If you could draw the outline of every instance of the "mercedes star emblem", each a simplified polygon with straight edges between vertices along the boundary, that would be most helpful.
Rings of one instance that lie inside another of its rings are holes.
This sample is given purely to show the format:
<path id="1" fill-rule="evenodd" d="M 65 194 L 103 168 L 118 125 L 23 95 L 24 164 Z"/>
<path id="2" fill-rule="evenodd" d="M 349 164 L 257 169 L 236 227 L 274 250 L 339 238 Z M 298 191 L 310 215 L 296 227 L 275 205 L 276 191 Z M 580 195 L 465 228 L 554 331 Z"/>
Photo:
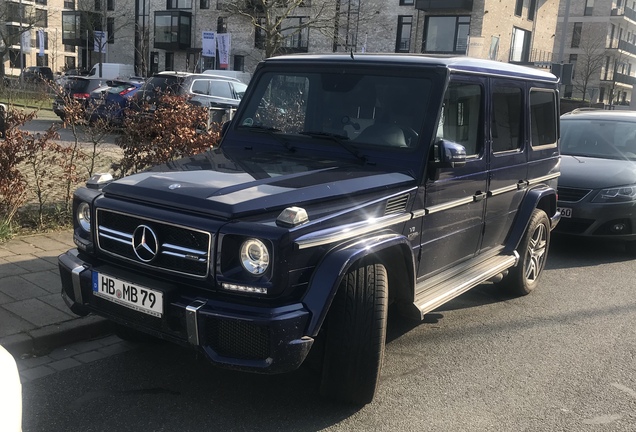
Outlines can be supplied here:
<path id="1" fill-rule="evenodd" d="M 159 244 L 155 232 L 149 227 L 145 225 L 139 225 L 133 233 L 132 244 L 134 252 L 139 259 L 144 262 L 150 262 L 155 258 L 159 251 Z"/>

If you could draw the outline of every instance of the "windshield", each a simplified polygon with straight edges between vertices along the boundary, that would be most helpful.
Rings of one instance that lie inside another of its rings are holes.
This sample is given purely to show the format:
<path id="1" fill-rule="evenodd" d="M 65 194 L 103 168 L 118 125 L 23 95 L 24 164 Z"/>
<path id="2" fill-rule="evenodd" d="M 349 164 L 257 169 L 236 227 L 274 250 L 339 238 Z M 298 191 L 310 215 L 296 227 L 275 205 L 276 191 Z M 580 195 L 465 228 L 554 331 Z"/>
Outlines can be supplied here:
<path id="1" fill-rule="evenodd" d="M 580 120 L 561 118 L 561 152 L 565 155 L 594 157 L 608 159 L 627 159 L 636 160 L 636 122 L 621 121 L 610 119 L 596 119 Z"/>
<path id="2" fill-rule="evenodd" d="M 368 71 L 364 73 L 277 73 L 271 72 L 263 75 L 237 123 L 239 128 L 252 128 L 267 129 L 281 135 L 298 135 L 316 138 L 329 136 L 344 140 L 353 145 L 370 145 L 388 147 L 415 147 L 423 123 L 430 91 L 430 79 L 393 75 L 371 75 Z"/>

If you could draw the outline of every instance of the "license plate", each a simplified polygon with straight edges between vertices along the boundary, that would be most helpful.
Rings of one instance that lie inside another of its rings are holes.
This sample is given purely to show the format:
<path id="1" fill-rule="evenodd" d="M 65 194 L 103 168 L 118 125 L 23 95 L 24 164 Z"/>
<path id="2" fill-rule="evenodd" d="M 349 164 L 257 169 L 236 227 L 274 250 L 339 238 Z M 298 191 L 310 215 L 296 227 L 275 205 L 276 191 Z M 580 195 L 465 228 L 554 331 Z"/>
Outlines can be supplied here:
<path id="1" fill-rule="evenodd" d="M 137 311 L 157 317 L 161 317 L 163 313 L 163 293 L 159 291 L 155 290 L 125 281 L 97 272 L 93 272 L 92 277 L 92 289 L 94 295 Z"/>
<path id="2" fill-rule="evenodd" d="M 558 207 L 557 210 L 560 211 L 561 215 L 561 217 L 567 218 L 571 218 L 572 216 L 572 209 L 570 208 L 566 208 Z"/>

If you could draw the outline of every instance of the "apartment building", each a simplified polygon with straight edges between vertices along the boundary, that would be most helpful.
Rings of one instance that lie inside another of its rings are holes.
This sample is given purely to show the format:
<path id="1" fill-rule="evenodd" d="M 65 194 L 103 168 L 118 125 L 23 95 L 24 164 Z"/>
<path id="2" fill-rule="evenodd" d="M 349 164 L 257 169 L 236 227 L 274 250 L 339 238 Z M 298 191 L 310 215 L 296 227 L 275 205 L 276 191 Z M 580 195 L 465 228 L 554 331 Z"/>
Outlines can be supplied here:
<path id="1" fill-rule="evenodd" d="M 624 108 L 635 107 L 632 95 L 636 78 L 636 8 L 636 0 L 562 0 L 559 11 L 559 22 L 555 48 L 559 61 L 574 63 L 573 80 L 572 85 L 566 86 L 563 93 L 563 97 L 588 100 L 592 103 L 601 103 L 610 108 Z"/>
<path id="2" fill-rule="evenodd" d="M 559 0 L 306 0 L 292 12 L 276 23 L 283 35 L 276 48 L 276 53 L 321 52 L 391 52 L 449 54 L 465 54 L 475 57 L 549 67 L 552 60 L 559 5 Z M 77 46 L 79 65 L 89 67 L 99 61 L 134 63 L 140 76 L 164 70 L 191 71 L 220 68 L 218 57 L 202 57 L 202 32 L 209 31 L 231 35 L 231 50 L 228 69 L 251 72 L 259 61 L 267 56 L 269 42 L 265 28 L 273 22 L 267 22 L 265 15 L 278 19 L 284 8 L 268 15 L 259 1 L 215 0 L 77 0 L 74 10 L 63 11 L 62 26 L 64 44 Z M 101 53 L 95 51 L 94 30 L 107 32 L 108 42 Z M 237 3 L 252 5 L 243 14 L 231 10 L 231 6 Z"/>
<path id="3" fill-rule="evenodd" d="M 55 72 L 76 66 L 77 50 L 75 46 L 64 45 L 62 41 L 61 20 L 61 12 L 73 2 L 58 0 L 1 0 L 0 5 L 0 46 L 8 48 L 3 60 L 5 74 L 17 76 L 23 67 L 32 66 L 50 66 Z"/>

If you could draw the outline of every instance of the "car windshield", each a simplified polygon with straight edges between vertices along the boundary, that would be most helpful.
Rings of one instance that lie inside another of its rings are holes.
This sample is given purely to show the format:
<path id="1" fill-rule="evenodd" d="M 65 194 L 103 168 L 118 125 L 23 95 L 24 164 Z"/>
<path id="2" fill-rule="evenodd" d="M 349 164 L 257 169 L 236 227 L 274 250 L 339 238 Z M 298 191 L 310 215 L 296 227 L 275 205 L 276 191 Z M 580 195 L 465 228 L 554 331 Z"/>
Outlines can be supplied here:
<path id="1" fill-rule="evenodd" d="M 79 92 L 84 91 L 88 87 L 89 81 L 87 80 L 81 79 L 77 79 L 69 78 L 67 82 L 66 82 L 64 86 L 67 90 L 75 92 Z"/>
<path id="2" fill-rule="evenodd" d="M 145 82 L 140 90 L 143 92 L 148 92 L 177 93 L 179 89 L 180 83 L 183 81 L 177 77 L 173 76 L 156 76 L 150 78 Z"/>
<path id="3" fill-rule="evenodd" d="M 323 137 L 336 137 L 341 140 L 346 140 L 353 145 L 371 145 L 387 147 L 414 147 L 423 123 L 430 92 L 431 82 L 429 78 L 402 76 L 397 74 L 373 75 L 368 72 L 363 73 L 353 72 L 296 73 L 268 72 L 259 79 L 246 107 L 237 123 L 240 129 L 256 128 L 273 130 L 278 135 L 293 135 L 326 141 L 334 141 Z"/>
<path id="4" fill-rule="evenodd" d="M 593 157 L 607 159 L 625 159 L 636 160 L 636 121 L 624 121 L 612 119 L 573 119 L 561 118 L 561 152 L 565 155 Z"/>

